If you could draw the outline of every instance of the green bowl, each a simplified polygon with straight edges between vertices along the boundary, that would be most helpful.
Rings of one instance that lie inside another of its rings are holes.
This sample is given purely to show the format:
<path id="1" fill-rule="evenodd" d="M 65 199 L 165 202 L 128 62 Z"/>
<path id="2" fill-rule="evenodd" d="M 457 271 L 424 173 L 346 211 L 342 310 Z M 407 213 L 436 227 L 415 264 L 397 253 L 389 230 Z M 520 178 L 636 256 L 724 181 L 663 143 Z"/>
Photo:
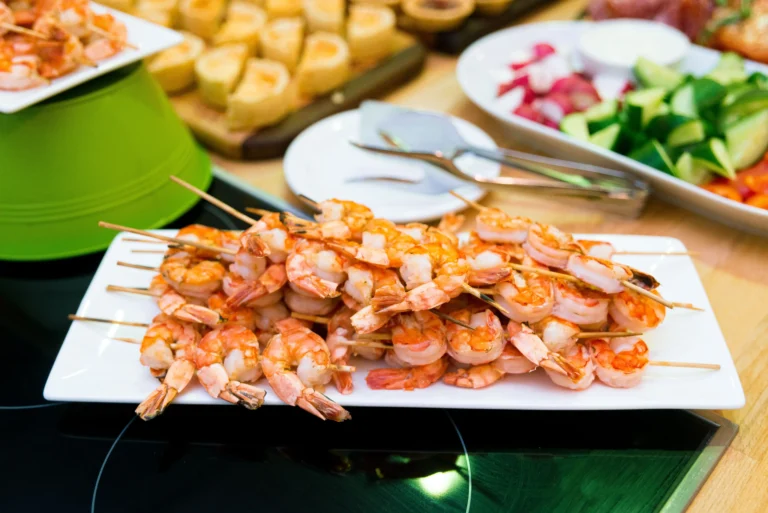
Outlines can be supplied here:
<path id="1" fill-rule="evenodd" d="M 76 256 L 106 249 L 116 233 L 96 226 L 100 220 L 146 229 L 160 227 L 182 215 L 197 202 L 197 198 L 168 178 L 174 174 L 204 190 L 211 182 L 211 165 L 207 155 L 195 142 L 186 127 L 177 116 L 164 93 L 140 63 L 108 74 L 18 113 L 0 116 L 0 260 L 44 260 Z"/>

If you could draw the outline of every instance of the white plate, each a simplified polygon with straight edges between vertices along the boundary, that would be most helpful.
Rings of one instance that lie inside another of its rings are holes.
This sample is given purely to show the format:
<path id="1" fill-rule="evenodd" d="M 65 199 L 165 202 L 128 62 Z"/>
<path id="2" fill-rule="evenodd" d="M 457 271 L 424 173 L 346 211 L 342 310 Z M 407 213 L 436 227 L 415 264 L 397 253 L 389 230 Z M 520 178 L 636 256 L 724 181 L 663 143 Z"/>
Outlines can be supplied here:
<path id="1" fill-rule="evenodd" d="M 551 44 L 560 51 L 575 53 L 580 34 L 591 26 L 593 22 L 553 22 L 524 25 L 496 32 L 477 41 L 461 54 L 457 67 L 457 78 L 464 92 L 472 102 L 502 122 L 509 130 L 510 136 L 528 145 L 553 156 L 632 171 L 649 181 L 660 196 L 685 208 L 735 227 L 768 236 L 768 211 L 725 199 L 624 156 L 568 136 L 562 133 L 513 114 L 496 101 L 496 93 L 500 75 L 512 60 L 514 53 L 530 48 L 534 43 L 543 42 Z M 688 56 L 682 61 L 680 69 L 698 76 L 706 73 L 715 66 L 720 56 L 720 52 L 698 46 L 692 45 Z M 768 66 L 746 60 L 746 70 L 768 72 Z"/>
<path id="2" fill-rule="evenodd" d="M 466 198 L 478 200 L 485 194 L 484 190 L 454 177 L 429 165 L 397 157 L 378 155 L 353 147 L 348 141 L 360 141 L 360 111 L 356 109 L 331 116 L 316 123 L 305 130 L 290 144 L 284 159 L 284 173 L 286 181 L 294 193 L 305 195 L 317 201 L 334 198 L 357 201 L 370 207 L 377 216 L 399 223 L 435 220 L 446 214 L 466 208 L 464 203 L 446 192 L 435 194 L 430 185 L 451 187 Z M 489 177 L 500 175 L 500 165 L 471 155 L 464 155 L 455 162 L 464 172 Z M 492 138 L 476 126 L 459 118 L 450 117 L 460 134 L 470 143 L 483 148 L 496 148 Z M 382 181 L 348 181 L 362 176 L 400 178 L 423 181 L 416 185 Z"/>
<path id="3" fill-rule="evenodd" d="M 93 12 L 98 14 L 109 13 L 126 25 L 129 42 L 138 49 L 126 48 L 115 56 L 102 61 L 94 68 L 86 66 L 80 66 L 77 70 L 62 77 L 53 80 L 49 85 L 23 91 L 0 91 L 0 112 L 7 113 L 13 113 L 30 106 L 87 81 L 111 71 L 181 43 L 183 39 L 181 35 L 174 31 L 98 4 L 91 3 Z"/>
<path id="4" fill-rule="evenodd" d="M 466 390 L 438 383 L 426 389 L 413 391 L 375 391 L 368 388 L 364 380 L 367 370 L 383 362 L 353 361 L 359 370 L 354 375 L 355 392 L 343 397 L 330 385 L 327 390 L 329 397 L 347 406 L 565 410 L 689 408 L 710 409 L 734 409 L 744 406 L 744 395 L 737 373 L 705 292 L 689 257 L 634 256 L 621 261 L 654 274 L 662 284 L 661 292 L 669 299 L 689 301 L 703 308 L 705 312 L 676 309 L 668 312 L 664 324 L 645 338 L 654 360 L 720 363 L 720 371 L 650 367 L 640 385 L 629 390 L 613 389 L 596 382 L 585 391 L 576 392 L 557 387 L 540 371 L 524 376 L 510 376 L 485 390 Z M 44 398 L 54 401 L 112 402 L 139 403 L 159 384 L 139 362 L 138 346 L 109 339 L 113 336 L 141 338 L 143 329 L 74 321 L 66 337 L 46 383 Z M 149 284 L 153 273 L 116 266 L 118 260 L 150 265 L 160 264 L 161 255 L 131 253 L 139 244 L 121 241 L 125 234 L 120 234 L 109 248 L 78 310 L 77 315 L 148 322 L 158 313 L 154 300 L 145 296 L 105 292 L 108 284 L 143 287 Z M 588 237 L 609 241 L 622 250 L 684 251 L 685 247 L 676 239 L 661 237 L 605 235 Z M 196 382 L 175 401 L 182 404 L 227 404 L 212 399 Z M 281 404 L 263 379 L 260 384 L 268 390 L 266 404 Z M 158 233 L 173 234 L 169 229 Z"/>

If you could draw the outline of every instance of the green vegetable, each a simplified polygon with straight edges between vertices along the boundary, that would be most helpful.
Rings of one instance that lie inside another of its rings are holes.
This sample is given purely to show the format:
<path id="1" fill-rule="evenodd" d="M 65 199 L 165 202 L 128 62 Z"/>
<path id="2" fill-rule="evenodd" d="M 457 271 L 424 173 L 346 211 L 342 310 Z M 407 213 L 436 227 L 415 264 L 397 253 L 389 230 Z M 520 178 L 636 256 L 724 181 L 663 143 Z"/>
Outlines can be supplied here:
<path id="1" fill-rule="evenodd" d="M 628 127 L 633 130 L 642 130 L 656 114 L 666 94 L 666 90 L 662 88 L 654 88 L 628 93 L 625 97 L 625 102 L 626 122 Z"/>
<path id="2" fill-rule="evenodd" d="M 674 176 L 694 185 L 700 185 L 711 180 L 712 174 L 707 168 L 697 163 L 688 152 L 682 154 L 675 163 L 675 172 Z"/>
<path id="3" fill-rule="evenodd" d="M 742 57 L 735 53 L 731 52 L 723 53 L 716 67 L 705 76 L 721 84 L 725 85 L 747 81 L 747 75 L 744 69 L 744 62 Z"/>
<path id="4" fill-rule="evenodd" d="M 616 123 L 605 128 L 593 134 L 589 138 L 589 142 L 606 149 L 614 150 L 618 147 L 622 128 L 620 124 Z"/>
<path id="5" fill-rule="evenodd" d="M 586 119 L 588 127 L 590 133 L 594 133 L 616 122 L 617 121 L 618 107 L 618 102 L 615 100 L 609 100 L 592 106 L 583 113 Z"/>
<path id="6" fill-rule="evenodd" d="M 708 78 L 700 78 L 679 88 L 673 95 L 670 102 L 671 110 L 674 113 L 687 116 L 692 118 L 696 118 L 703 114 L 707 109 L 718 106 L 726 95 L 726 90 L 724 86 Z"/>
<path id="7" fill-rule="evenodd" d="M 673 163 L 663 146 L 656 140 L 649 140 L 646 144 L 630 153 L 629 157 L 642 163 L 669 174 L 675 175 L 676 171 Z"/>
<path id="8" fill-rule="evenodd" d="M 759 160 L 768 150 L 768 109 L 751 114 L 730 126 L 725 133 L 728 153 L 735 168 L 740 170 L 749 167 Z"/>
<path id="9" fill-rule="evenodd" d="M 761 72 L 754 72 L 748 77 L 748 82 L 762 89 L 768 89 L 768 75 Z"/>
<path id="10" fill-rule="evenodd" d="M 699 120 L 692 120 L 677 127 L 669 133 L 667 144 L 671 146 L 680 146 L 700 142 L 706 139 L 706 131 L 703 122 Z"/>
<path id="11" fill-rule="evenodd" d="M 696 105 L 694 91 L 692 83 L 689 83 L 677 90 L 673 95 L 670 101 L 671 112 L 678 115 L 690 118 L 694 118 L 698 117 L 698 110 Z"/>
<path id="12" fill-rule="evenodd" d="M 684 76 L 680 73 L 672 69 L 655 63 L 643 57 L 639 57 L 634 67 L 633 71 L 639 82 L 646 87 L 652 88 L 661 87 L 669 90 L 674 89 L 680 85 L 684 81 Z"/>
<path id="13" fill-rule="evenodd" d="M 741 95 L 728 106 L 721 111 L 718 122 L 721 130 L 725 131 L 729 126 L 741 119 L 751 114 L 768 108 L 768 90 L 756 89 Z"/>
<path id="14" fill-rule="evenodd" d="M 584 140 L 585 141 L 589 139 L 589 133 L 584 113 L 573 113 L 566 116 L 562 119 L 559 127 L 561 131 L 580 140 Z"/>
<path id="15" fill-rule="evenodd" d="M 677 114 L 669 113 L 664 115 L 658 115 L 653 118 L 648 125 L 645 131 L 652 137 L 662 142 L 666 141 L 670 133 L 678 127 L 694 120 L 693 118 Z"/>
<path id="16" fill-rule="evenodd" d="M 726 107 L 732 104 L 741 96 L 748 92 L 760 89 L 756 85 L 748 83 L 736 83 L 726 86 L 727 93 L 721 103 L 721 107 Z"/>
<path id="17" fill-rule="evenodd" d="M 705 142 L 698 144 L 691 148 L 690 152 L 694 160 L 714 172 L 729 179 L 735 179 L 735 170 L 725 143 L 721 139 L 713 138 Z"/>

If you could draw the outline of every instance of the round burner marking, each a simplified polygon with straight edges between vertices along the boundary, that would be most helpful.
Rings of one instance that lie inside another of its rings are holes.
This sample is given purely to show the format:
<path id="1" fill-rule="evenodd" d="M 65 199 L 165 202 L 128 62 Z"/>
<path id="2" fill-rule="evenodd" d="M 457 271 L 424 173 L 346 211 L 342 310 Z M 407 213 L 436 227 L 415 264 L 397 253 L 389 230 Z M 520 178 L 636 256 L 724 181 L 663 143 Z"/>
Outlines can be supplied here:
<path id="1" fill-rule="evenodd" d="M 468 495 L 466 508 L 465 512 L 469 513 L 471 505 L 472 489 L 472 478 L 471 463 L 470 458 L 465 442 L 461 433 L 457 425 L 452 417 L 447 410 L 445 412 L 452 424 L 458 436 L 463 449 L 467 466 L 468 486 Z"/>
<path id="2" fill-rule="evenodd" d="M 103 472 L 110 457 L 115 447 L 125 433 L 137 417 L 133 415 L 131 418 L 122 430 L 114 441 L 112 445 L 107 453 L 97 476 L 93 493 L 92 498 L 91 509 L 91 513 L 95 513 L 95 506 L 98 488 Z"/>

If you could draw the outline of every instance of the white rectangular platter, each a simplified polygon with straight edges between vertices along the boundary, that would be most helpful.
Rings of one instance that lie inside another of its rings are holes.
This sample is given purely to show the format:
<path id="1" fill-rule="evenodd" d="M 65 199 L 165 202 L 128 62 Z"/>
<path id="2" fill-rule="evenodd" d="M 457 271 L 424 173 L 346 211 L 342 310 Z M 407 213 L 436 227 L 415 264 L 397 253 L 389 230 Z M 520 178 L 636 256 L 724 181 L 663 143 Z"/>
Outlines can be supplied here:
<path id="1" fill-rule="evenodd" d="M 567 135 L 561 132 L 515 115 L 503 102 L 497 100 L 497 88 L 500 82 L 499 75 L 511 62 L 515 54 L 537 43 L 546 42 L 556 47 L 558 51 L 575 59 L 577 44 L 582 33 L 592 27 L 593 21 L 569 21 L 528 24 L 499 31 L 477 41 L 461 54 L 457 67 L 457 79 L 463 91 L 473 103 L 501 122 L 510 137 L 551 156 L 630 171 L 651 183 L 654 193 L 682 207 L 740 229 L 768 236 L 768 211 L 723 198 L 622 155 Z M 721 52 L 691 44 L 690 52 L 680 65 L 680 70 L 698 76 L 706 74 L 717 64 Z M 746 70 L 768 72 L 768 66 L 746 60 Z"/>
<path id="2" fill-rule="evenodd" d="M 407 392 L 369 389 L 365 382 L 366 371 L 384 362 L 352 361 L 358 370 L 354 375 L 355 391 L 343 397 L 330 385 L 326 391 L 328 396 L 346 406 L 504 409 L 527 410 L 594 410 L 687 408 L 710 409 L 737 409 L 744 405 L 744 394 L 728 349 L 692 261 L 686 256 L 625 256 L 622 262 L 653 274 L 662 284 L 660 292 L 670 300 L 691 302 L 703 308 L 704 312 L 676 309 L 668 312 L 664 323 L 645 338 L 653 360 L 717 363 L 723 367 L 718 371 L 692 369 L 649 367 L 641 384 L 633 389 L 613 389 L 596 382 L 585 391 L 576 392 L 556 387 L 541 370 L 522 376 L 507 376 L 500 382 L 483 390 L 468 390 L 437 383 L 429 388 Z M 49 376 L 44 392 L 45 399 L 59 401 L 139 403 L 159 384 L 139 362 L 139 346 L 109 339 L 114 336 L 141 338 L 144 329 L 74 321 L 65 339 Z M 94 277 L 78 310 L 77 315 L 142 322 L 149 322 L 159 312 L 153 298 L 105 291 L 108 284 L 146 288 L 152 277 L 151 272 L 116 266 L 117 260 L 147 265 L 159 265 L 161 254 L 132 253 L 131 249 L 146 248 L 146 244 L 122 241 L 125 234 L 120 234 L 112 243 Z M 684 244 L 673 238 L 621 235 L 586 236 L 609 241 L 623 251 L 685 251 Z M 229 404 L 210 398 L 198 383 L 194 383 L 174 401 L 180 404 Z M 260 383 L 268 392 L 265 404 L 281 404 L 263 379 Z M 163 234 L 174 235 L 171 230 L 159 230 Z"/>
<path id="3" fill-rule="evenodd" d="M 81 66 L 76 70 L 62 77 L 52 80 L 49 85 L 22 91 L 0 91 L 0 113 L 14 113 L 94 78 L 137 61 L 181 43 L 184 38 L 177 32 L 107 7 L 91 2 L 92 10 L 98 14 L 109 13 L 127 26 L 128 42 L 138 48 L 126 48 L 114 56 L 98 63 L 96 67 Z"/>

